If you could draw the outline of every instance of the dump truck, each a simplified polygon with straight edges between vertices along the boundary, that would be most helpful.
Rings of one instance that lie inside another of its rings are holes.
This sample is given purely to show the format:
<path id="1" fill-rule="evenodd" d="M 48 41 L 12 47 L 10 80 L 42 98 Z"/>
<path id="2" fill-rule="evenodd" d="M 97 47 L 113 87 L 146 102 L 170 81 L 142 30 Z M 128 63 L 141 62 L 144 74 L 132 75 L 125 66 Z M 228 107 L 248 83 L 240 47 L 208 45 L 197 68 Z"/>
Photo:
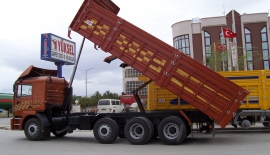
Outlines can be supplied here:
<path id="1" fill-rule="evenodd" d="M 203 123 L 210 131 L 214 129 L 214 121 L 224 128 L 229 122 L 249 92 L 245 89 L 239 86 L 200 63 L 157 38 L 132 24 L 117 15 L 120 10 L 120 8 L 110 0 L 85 0 L 69 26 L 68 36 L 71 38 L 71 32 L 74 31 L 83 36 L 83 41 L 69 82 L 63 78 L 56 77 L 57 71 L 30 66 L 17 79 L 14 84 L 13 115 L 15 116 L 11 120 L 11 130 L 24 130 L 25 136 L 30 140 L 39 140 L 51 136 L 51 133 L 58 137 L 62 137 L 76 130 L 92 130 L 96 140 L 101 143 L 107 144 L 112 143 L 119 137 L 125 138 L 132 144 L 140 145 L 148 142 L 151 138 L 158 137 L 166 144 L 171 145 L 179 144 L 191 133 L 192 123 Z M 110 53 L 112 58 L 117 58 L 123 61 L 123 65 L 129 65 L 151 79 L 135 90 L 134 89 L 133 94 L 140 109 L 140 113 L 103 113 L 99 114 L 91 113 L 71 113 L 71 106 L 72 84 L 80 57 L 85 38 L 91 41 L 95 44 L 95 48 L 99 47 L 102 51 Z M 145 111 L 137 92 L 152 81 L 154 81 L 159 86 L 167 89 L 190 104 L 198 109 L 197 111 L 182 110 L 150 112 Z"/>
<path id="2" fill-rule="evenodd" d="M 268 129 L 270 126 L 270 98 L 267 96 L 270 92 L 270 78 L 269 80 L 270 70 L 252 70 L 247 71 L 235 71 L 217 72 L 221 75 L 245 89 L 251 93 L 244 99 L 243 103 L 235 113 L 230 123 L 234 128 L 240 127 L 244 129 L 249 129 L 253 126 L 259 123 Z M 184 100 L 180 98 L 171 92 L 164 88 L 157 86 L 155 82 L 151 82 L 148 86 L 148 99 L 147 105 L 145 109 L 148 111 L 178 110 L 197 110 L 196 108 Z M 150 79 L 145 76 L 138 76 L 138 80 L 147 82 Z"/>

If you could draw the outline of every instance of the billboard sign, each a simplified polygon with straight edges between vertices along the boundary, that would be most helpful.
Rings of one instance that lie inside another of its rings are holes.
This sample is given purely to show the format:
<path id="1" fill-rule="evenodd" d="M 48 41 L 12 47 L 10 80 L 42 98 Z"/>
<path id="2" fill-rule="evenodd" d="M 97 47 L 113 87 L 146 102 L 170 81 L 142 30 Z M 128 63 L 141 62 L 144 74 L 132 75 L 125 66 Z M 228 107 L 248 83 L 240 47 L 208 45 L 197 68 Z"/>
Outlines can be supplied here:
<path id="1" fill-rule="evenodd" d="M 62 62 L 66 65 L 73 65 L 75 64 L 76 56 L 76 46 L 75 42 L 73 42 L 58 36 L 50 33 L 45 33 L 47 34 L 41 34 L 41 59 L 44 60 L 55 62 Z"/>

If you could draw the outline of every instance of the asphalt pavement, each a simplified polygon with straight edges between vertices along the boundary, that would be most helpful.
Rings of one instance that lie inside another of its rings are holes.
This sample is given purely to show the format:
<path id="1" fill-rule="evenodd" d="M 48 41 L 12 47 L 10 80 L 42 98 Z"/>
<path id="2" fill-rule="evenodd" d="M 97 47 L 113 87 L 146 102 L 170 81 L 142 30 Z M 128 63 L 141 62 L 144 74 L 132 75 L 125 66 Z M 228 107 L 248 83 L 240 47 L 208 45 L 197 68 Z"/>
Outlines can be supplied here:
<path id="1" fill-rule="evenodd" d="M 3 117 L 5 118 L 0 118 L 0 129 L 5 130 L 9 130 L 10 128 L 10 120 L 12 117 L 7 118 L 9 117 Z"/>
<path id="2" fill-rule="evenodd" d="M 165 145 L 160 139 L 153 139 L 143 145 L 132 145 L 124 138 L 118 138 L 113 144 L 100 144 L 94 137 L 93 132 L 85 131 L 77 131 L 62 138 L 59 138 L 52 135 L 51 138 L 40 141 L 31 141 L 26 138 L 23 131 L 0 130 L 0 145 L 1 143 L 0 152 L 4 155 L 13 155 L 17 154 L 22 155 L 31 155 L 35 154 L 42 155 L 87 155 L 91 154 L 98 155 L 149 155 L 175 155 L 179 154 L 192 155 L 269 155 L 269 151 L 270 139 L 268 131 L 248 131 L 244 132 L 232 131 L 218 131 L 214 138 L 208 134 L 195 132 L 193 137 L 189 136 L 179 145 Z"/>

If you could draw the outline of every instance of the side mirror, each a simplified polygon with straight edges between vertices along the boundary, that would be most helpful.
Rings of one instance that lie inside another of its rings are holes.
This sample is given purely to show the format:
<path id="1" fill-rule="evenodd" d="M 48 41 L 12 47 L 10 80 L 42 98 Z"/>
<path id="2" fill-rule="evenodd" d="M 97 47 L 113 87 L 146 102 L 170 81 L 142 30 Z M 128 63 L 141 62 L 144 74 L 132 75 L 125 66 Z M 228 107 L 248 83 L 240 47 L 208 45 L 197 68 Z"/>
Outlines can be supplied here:
<path id="1" fill-rule="evenodd" d="M 15 91 L 16 85 L 14 83 L 13 86 L 13 94 Z"/>

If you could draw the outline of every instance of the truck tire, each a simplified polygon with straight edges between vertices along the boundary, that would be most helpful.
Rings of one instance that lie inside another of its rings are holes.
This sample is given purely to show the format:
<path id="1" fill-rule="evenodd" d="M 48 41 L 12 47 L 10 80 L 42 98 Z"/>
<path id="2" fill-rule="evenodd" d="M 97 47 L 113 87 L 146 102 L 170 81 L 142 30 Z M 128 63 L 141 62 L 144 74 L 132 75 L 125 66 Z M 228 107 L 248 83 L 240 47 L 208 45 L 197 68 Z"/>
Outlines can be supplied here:
<path id="1" fill-rule="evenodd" d="M 150 138 L 152 138 L 154 130 L 153 132 L 153 128 L 154 129 L 153 125 L 150 120 L 146 119 L 148 118 L 140 117 L 136 117 L 131 119 L 126 123 L 125 128 L 124 130 L 126 139 L 132 144 L 139 145 L 144 144 L 149 141 Z"/>
<path id="2" fill-rule="evenodd" d="M 105 144 L 109 144 L 114 142 L 117 138 L 119 133 L 119 128 L 117 124 L 113 119 L 109 118 L 101 118 L 95 123 L 94 128 L 94 133 L 95 139 L 101 143 Z"/>
<path id="3" fill-rule="evenodd" d="M 43 137 L 42 129 L 40 121 L 36 118 L 32 118 L 28 120 L 27 121 L 24 126 L 24 131 L 25 135 L 29 140 L 36 141 L 41 140 Z"/>
<path id="4" fill-rule="evenodd" d="M 155 131 L 153 123 L 147 118 L 143 117 L 142 117 L 141 118 L 149 122 L 151 128 L 150 132 L 151 131 L 150 135 L 150 139 L 152 139 L 153 138 L 154 140 L 154 135 Z M 155 138 L 156 138 L 156 137 L 155 136 Z"/>
<path id="5" fill-rule="evenodd" d="M 186 125 L 181 118 L 179 118 L 174 116 L 170 116 L 165 118 L 159 123 L 158 128 L 158 133 L 159 137 L 165 144 L 170 145 L 175 145 L 179 144 L 186 138 L 187 134 L 187 130 Z"/>

